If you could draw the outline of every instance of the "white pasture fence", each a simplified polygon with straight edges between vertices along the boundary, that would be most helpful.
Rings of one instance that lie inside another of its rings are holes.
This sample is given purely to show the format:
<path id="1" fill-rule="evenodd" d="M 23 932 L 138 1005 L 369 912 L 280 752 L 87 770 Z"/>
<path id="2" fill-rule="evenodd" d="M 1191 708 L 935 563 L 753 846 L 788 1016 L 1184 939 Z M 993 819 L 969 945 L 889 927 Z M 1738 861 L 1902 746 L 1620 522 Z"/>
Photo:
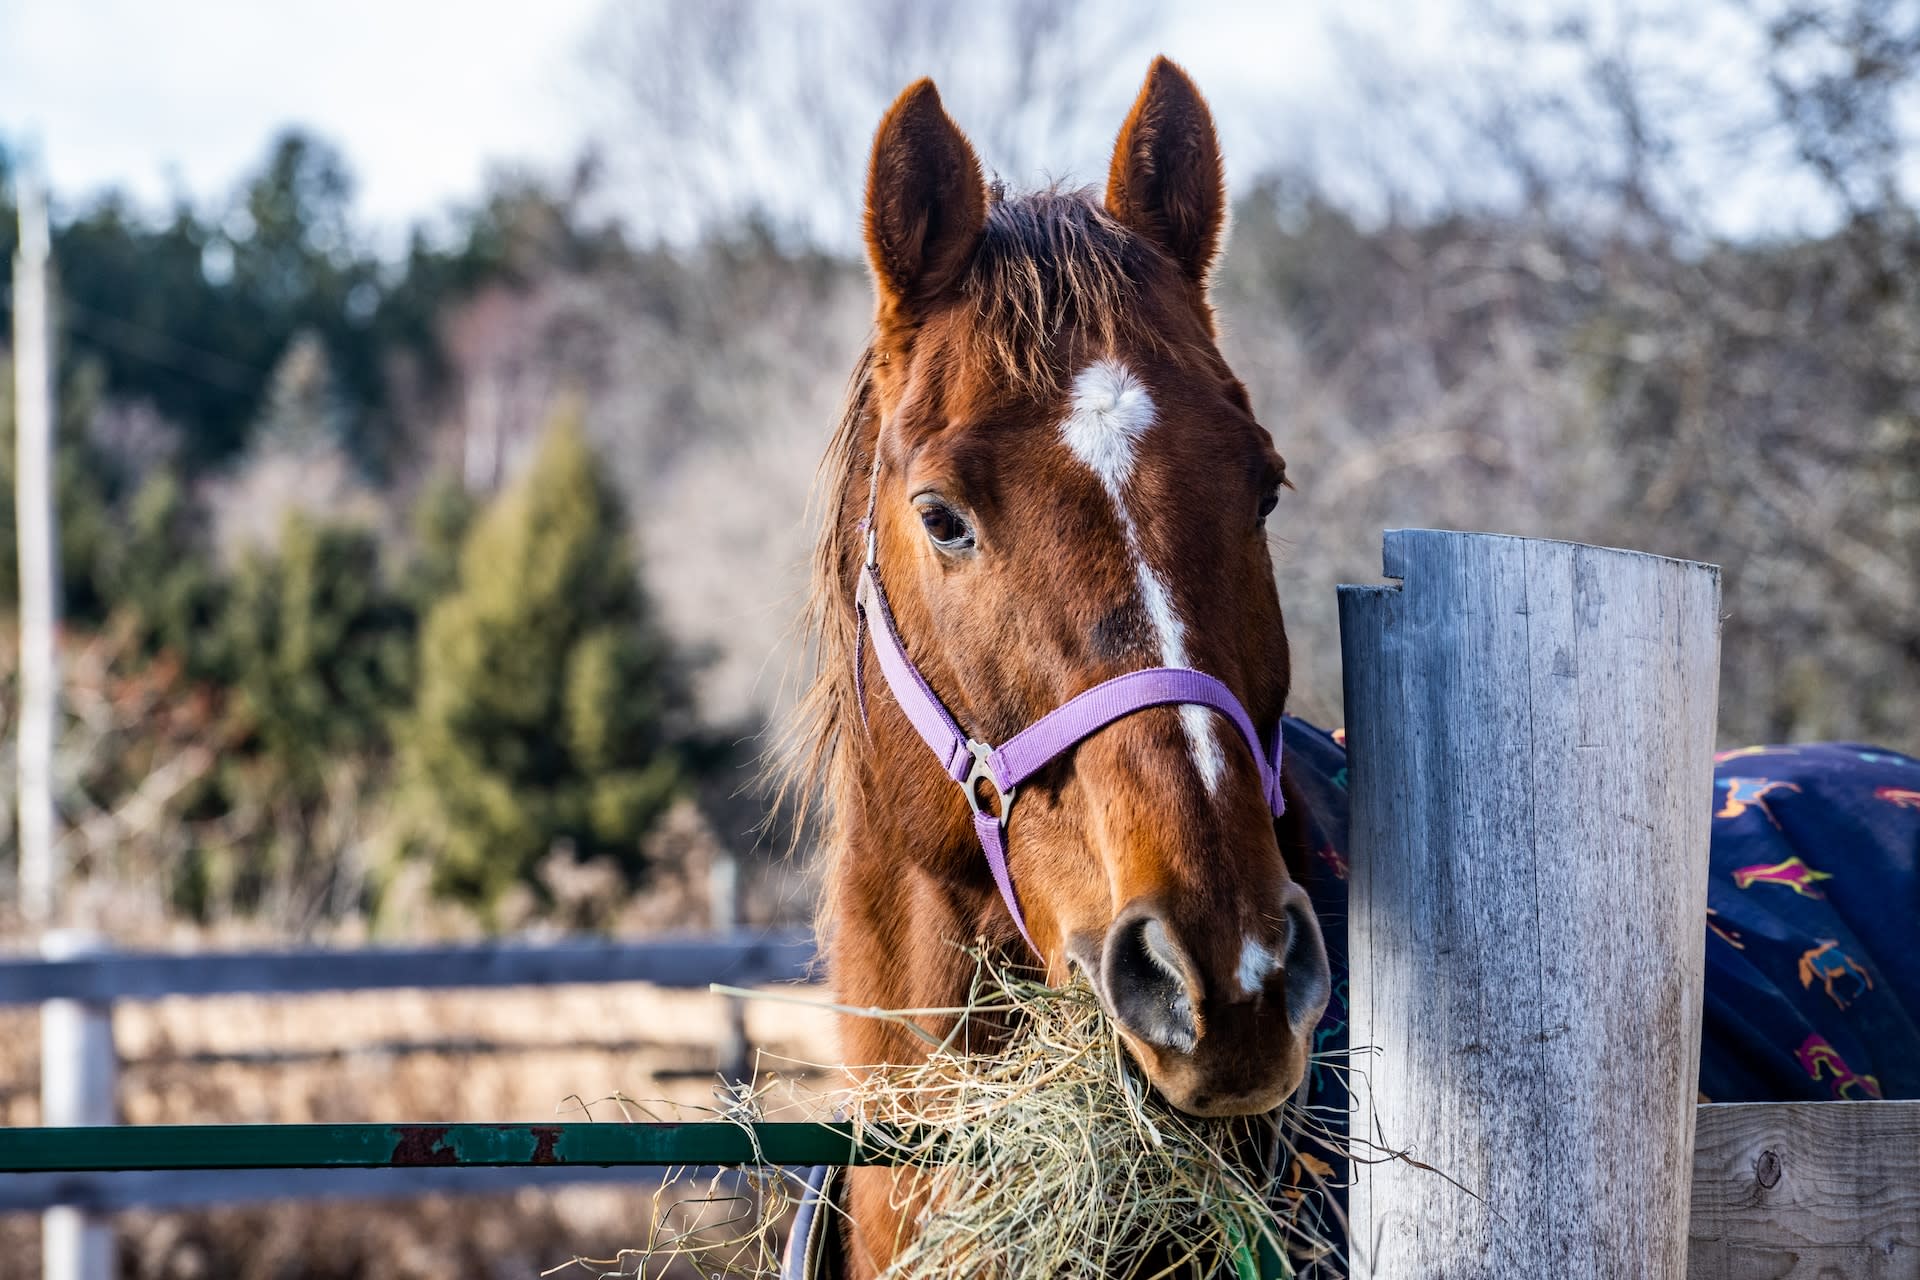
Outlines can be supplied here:
<path id="1" fill-rule="evenodd" d="M 39 958 L 0 959 L 0 1005 L 35 1004 L 41 1009 L 43 1123 L 50 1126 L 114 1125 L 118 1056 L 112 1034 L 112 1006 L 119 1001 L 230 994 L 548 986 L 637 982 L 665 988 L 702 989 L 714 981 L 742 987 L 809 977 L 815 949 L 806 931 L 743 932 L 715 936 L 686 936 L 627 942 L 573 941 L 546 943 L 167 953 L 112 952 L 89 934 L 49 933 Z M 115 1272 L 110 1213 L 133 1207 L 169 1208 L 272 1199 L 403 1196 L 431 1192 L 488 1192 L 586 1182 L 633 1181 L 632 1169 L 563 1165 L 515 1168 L 307 1169 L 178 1172 L 0 1173 L 0 1212 L 43 1212 L 43 1280 L 108 1280 Z M 718 1049 L 723 1066 L 747 1052 L 731 1028 Z"/>

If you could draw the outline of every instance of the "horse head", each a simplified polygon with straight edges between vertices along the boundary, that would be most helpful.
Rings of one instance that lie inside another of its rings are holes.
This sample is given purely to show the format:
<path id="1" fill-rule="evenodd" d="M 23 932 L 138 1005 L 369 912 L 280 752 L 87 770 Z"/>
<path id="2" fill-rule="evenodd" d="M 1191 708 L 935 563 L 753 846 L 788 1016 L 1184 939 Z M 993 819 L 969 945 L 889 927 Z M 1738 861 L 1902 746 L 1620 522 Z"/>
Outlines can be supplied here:
<path id="1" fill-rule="evenodd" d="M 1290 686 L 1288 651 L 1265 528 L 1286 482 L 1284 463 L 1218 348 L 1207 291 L 1227 212 L 1219 147 L 1206 102 L 1178 66 L 1158 59 L 1119 134 L 1103 196 L 1055 189 L 1013 198 L 988 185 L 976 155 L 929 80 L 910 86 L 885 115 L 873 145 L 864 232 L 878 299 L 875 334 L 837 450 L 837 494 L 819 567 L 828 610 L 837 739 L 834 794 L 844 858 L 829 889 L 836 913 L 834 976 L 861 1003 L 928 999 L 903 979 L 918 966 L 966 967 L 956 948 L 980 934 L 1024 951 L 1008 903 L 1050 974 L 1082 969 L 1144 1072 L 1173 1106 L 1200 1116 L 1270 1111 L 1299 1085 L 1330 984 L 1319 927 L 1275 834 L 1278 785 L 1260 743 L 1273 741 Z M 909 670 L 973 745 L 1002 743 L 1102 682 L 1153 667 L 1202 673 L 1231 694 L 1212 705 L 1176 700 L 1132 710 L 1077 738 L 1023 779 L 1011 804 L 992 774 L 928 753 L 898 682 L 875 681 L 873 649 L 848 611 L 867 571 L 880 583 Z M 996 893 L 972 810 L 998 819 L 1015 899 Z"/>

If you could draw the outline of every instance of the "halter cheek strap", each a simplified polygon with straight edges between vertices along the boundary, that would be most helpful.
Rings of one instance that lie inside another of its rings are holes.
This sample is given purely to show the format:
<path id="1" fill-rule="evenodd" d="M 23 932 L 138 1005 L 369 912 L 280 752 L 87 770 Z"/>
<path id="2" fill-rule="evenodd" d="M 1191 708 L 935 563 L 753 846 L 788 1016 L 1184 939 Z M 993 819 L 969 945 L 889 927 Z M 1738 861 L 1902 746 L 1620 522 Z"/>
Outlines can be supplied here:
<path id="1" fill-rule="evenodd" d="M 1277 724 L 1270 741 L 1263 741 L 1238 698 L 1219 679 L 1190 668 L 1154 667 L 1117 676 L 1082 692 L 995 748 L 965 734 L 907 654 L 878 575 L 871 515 L 865 523 L 867 554 L 856 588 L 856 695 L 865 718 L 862 633 L 870 633 L 882 676 L 903 712 L 951 779 L 961 786 L 973 815 L 973 824 L 993 879 L 1020 932 L 1037 953 L 1018 900 L 1006 856 L 1006 829 L 1018 786 L 1056 758 L 1112 722 L 1151 707 L 1189 704 L 1209 707 L 1229 719 L 1254 755 L 1267 803 L 1276 818 L 1286 811 L 1281 788 L 1282 736 Z M 997 813 L 980 798 L 980 784 L 990 782 L 999 799 Z"/>

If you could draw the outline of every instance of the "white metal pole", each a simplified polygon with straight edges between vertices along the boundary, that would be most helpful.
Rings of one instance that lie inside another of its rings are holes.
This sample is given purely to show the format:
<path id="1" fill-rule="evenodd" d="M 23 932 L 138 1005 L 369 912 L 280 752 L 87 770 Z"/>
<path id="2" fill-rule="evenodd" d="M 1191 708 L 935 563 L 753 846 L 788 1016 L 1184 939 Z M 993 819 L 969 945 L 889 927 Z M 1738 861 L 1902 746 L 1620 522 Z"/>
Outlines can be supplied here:
<path id="1" fill-rule="evenodd" d="M 731 938 L 739 926 L 741 893 L 738 862 L 733 853 L 716 843 L 709 865 L 710 927 L 717 936 Z M 724 1002 L 723 1027 L 717 1047 L 717 1060 L 720 1073 L 729 1082 L 750 1081 L 754 1073 L 751 1049 L 748 1039 L 744 1001 L 731 997 L 720 997 Z"/>
<path id="2" fill-rule="evenodd" d="M 106 1125 L 117 1123 L 116 1092 L 117 1059 L 109 1004 L 58 998 L 41 1005 L 41 1083 L 42 1123 L 47 1126 Z M 42 1213 L 43 1280 L 114 1280 L 116 1259 L 113 1227 L 108 1217 L 77 1206 L 56 1206 Z M 97 936 L 80 931 L 54 930 L 43 936 L 42 953 L 47 960 L 72 959 L 105 951 L 105 943 Z"/>
<path id="3" fill-rule="evenodd" d="M 23 165 L 19 185 L 20 236 L 14 267 L 14 367 L 16 402 L 16 508 L 19 567 L 20 682 L 21 700 L 17 753 L 19 834 L 18 903 L 24 918 L 37 925 L 51 920 L 55 906 L 57 817 L 53 797 L 53 764 L 58 708 L 57 634 L 59 585 L 53 483 L 54 394 L 52 374 L 52 305 L 49 281 L 50 240 L 45 192 L 32 168 Z"/>

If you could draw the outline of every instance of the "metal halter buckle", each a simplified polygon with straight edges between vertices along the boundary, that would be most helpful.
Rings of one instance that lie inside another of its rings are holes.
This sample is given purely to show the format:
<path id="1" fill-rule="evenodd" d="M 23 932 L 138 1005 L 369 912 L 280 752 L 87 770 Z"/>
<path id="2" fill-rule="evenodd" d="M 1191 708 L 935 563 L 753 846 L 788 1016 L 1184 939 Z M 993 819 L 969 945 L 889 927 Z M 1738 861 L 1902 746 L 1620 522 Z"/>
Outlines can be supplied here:
<path id="1" fill-rule="evenodd" d="M 1006 826 L 1017 788 L 1009 788 L 1002 790 L 991 768 L 992 746 L 975 739 L 968 739 L 965 745 L 972 757 L 972 764 L 963 786 L 968 804 L 975 814 L 996 817 L 1002 827 Z M 990 784 L 999 803 L 997 816 L 982 803 L 977 786 L 983 780 Z"/>

